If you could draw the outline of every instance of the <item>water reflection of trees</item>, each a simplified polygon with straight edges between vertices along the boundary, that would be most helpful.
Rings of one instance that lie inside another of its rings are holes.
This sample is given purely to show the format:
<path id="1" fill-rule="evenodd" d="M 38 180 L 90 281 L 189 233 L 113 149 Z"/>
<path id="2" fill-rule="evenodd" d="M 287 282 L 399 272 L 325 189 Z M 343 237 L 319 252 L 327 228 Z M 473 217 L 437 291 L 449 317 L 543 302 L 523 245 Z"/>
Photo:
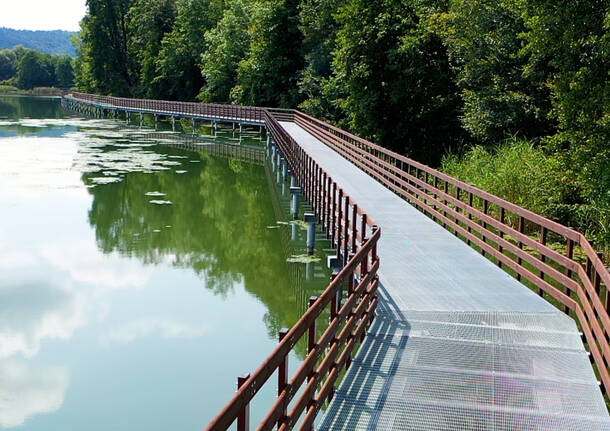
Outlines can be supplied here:
<path id="1" fill-rule="evenodd" d="M 174 169 L 150 173 L 133 172 L 125 174 L 122 181 L 93 187 L 89 189 L 94 198 L 89 214 L 90 223 L 95 229 L 98 247 L 106 253 L 117 252 L 130 257 L 135 257 L 150 265 L 170 260 L 176 266 L 192 269 L 204 279 L 208 288 L 221 295 L 227 295 L 236 283 L 243 282 L 247 291 L 254 295 L 267 305 L 269 312 L 265 319 L 270 334 L 276 334 L 281 327 L 293 325 L 303 312 L 297 304 L 297 296 L 289 272 L 279 230 L 266 228 L 276 224 L 277 216 L 274 212 L 264 167 L 235 160 L 211 156 L 201 152 L 188 152 L 164 147 L 163 152 L 169 155 L 189 155 Z M 169 200 L 172 205 L 154 205 L 150 200 Z M 83 174 L 83 181 L 88 184 L 96 174 Z M 166 194 L 161 197 L 152 197 L 145 194 L 157 191 Z M 178 174 L 175 170 L 188 170 L 183 174 Z"/>
<path id="2" fill-rule="evenodd" d="M 0 96 L 0 117 L 6 117 L 14 119 L 32 118 L 35 119 L 55 119 L 62 118 L 62 109 L 58 98 L 51 98 L 24 96 Z"/>

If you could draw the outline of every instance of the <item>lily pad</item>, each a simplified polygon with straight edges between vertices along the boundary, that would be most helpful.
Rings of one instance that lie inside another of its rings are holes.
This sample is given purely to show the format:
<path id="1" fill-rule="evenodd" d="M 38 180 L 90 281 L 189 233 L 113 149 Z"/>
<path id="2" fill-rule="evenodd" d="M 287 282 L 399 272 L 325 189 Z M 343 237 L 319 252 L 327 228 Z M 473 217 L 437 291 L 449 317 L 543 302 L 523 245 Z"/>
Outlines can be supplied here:
<path id="1" fill-rule="evenodd" d="M 320 262 L 321 258 L 314 255 L 311 255 L 304 254 L 300 255 L 294 255 L 288 258 L 286 262 L 293 263 L 311 263 Z"/>

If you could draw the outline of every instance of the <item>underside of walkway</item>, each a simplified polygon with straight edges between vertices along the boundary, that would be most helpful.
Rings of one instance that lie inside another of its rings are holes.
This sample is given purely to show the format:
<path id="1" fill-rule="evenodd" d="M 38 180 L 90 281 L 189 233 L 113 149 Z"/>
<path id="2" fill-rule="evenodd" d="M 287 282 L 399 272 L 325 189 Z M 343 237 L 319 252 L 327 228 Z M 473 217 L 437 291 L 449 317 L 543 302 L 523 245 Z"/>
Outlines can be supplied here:
<path id="1" fill-rule="evenodd" d="M 318 428 L 324 430 L 610 430 L 610 419 L 596 378 L 574 321 L 372 178 L 296 124 L 283 121 L 282 126 L 343 188 L 383 229 L 378 251 L 381 259 L 380 278 L 382 285 L 377 317 L 365 341 Z"/>

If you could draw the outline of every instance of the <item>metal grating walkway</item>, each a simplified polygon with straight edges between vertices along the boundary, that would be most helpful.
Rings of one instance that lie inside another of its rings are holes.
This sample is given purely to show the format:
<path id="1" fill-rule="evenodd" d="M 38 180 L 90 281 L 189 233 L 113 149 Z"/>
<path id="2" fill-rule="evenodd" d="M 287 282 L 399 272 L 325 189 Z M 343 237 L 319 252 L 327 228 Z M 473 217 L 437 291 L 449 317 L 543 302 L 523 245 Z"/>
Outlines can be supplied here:
<path id="1" fill-rule="evenodd" d="M 382 284 L 377 317 L 364 343 L 318 428 L 322 430 L 610 430 L 610 417 L 574 321 L 390 191 L 296 124 L 283 122 L 282 126 L 366 211 L 374 217 L 384 231 L 377 251 L 381 257 L 380 280 Z"/>

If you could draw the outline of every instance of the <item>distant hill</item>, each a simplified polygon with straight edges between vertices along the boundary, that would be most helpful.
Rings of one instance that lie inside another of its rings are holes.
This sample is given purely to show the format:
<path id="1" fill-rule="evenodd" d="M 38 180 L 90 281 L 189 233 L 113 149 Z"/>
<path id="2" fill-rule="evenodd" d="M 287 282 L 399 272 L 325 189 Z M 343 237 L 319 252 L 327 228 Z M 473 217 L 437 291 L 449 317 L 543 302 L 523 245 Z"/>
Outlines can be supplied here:
<path id="1" fill-rule="evenodd" d="M 53 54 L 67 54 L 71 56 L 77 55 L 71 41 L 71 35 L 75 33 L 61 30 L 49 31 L 16 30 L 2 27 L 0 27 L 0 49 L 7 48 L 12 48 L 18 45 L 22 45 L 28 48 L 38 50 L 44 53 Z"/>

